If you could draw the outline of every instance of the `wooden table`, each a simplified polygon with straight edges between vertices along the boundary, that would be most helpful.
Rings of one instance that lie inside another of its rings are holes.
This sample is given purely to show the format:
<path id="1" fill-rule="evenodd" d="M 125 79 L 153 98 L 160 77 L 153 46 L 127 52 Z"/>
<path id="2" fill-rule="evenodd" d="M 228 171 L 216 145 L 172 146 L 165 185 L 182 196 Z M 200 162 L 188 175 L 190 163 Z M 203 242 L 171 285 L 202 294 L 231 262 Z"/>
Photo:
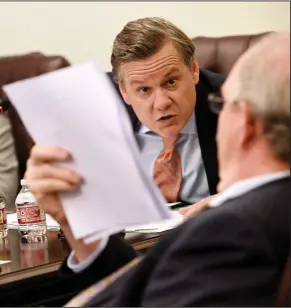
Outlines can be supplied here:
<path id="1" fill-rule="evenodd" d="M 11 260 L 12 262 L 1 266 L 0 279 L 0 285 L 25 279 L 57 270 L 62 262 L 68 254 L 69 248 L 65 240 L 58 239 L 58 232 L 48 231 L 46 237 L 41 238 L 39 242 L 29 243 L 20 237 L 17 230 L 9 230 L 8 237 L 4 239 L 0 239 L 0 260 Z"/>
<path id="2" fill-rule="evenodd" d="M 70 251 L 69 247 L 64 239 L 58 237 L 58 233 L 54 231 L 48 231 L 47 236 L 39 242 L 30 243 L 20 238 L 17 230 L 9 230 L 8 238 L 0 240 L 0 260 L 11 260 L 12 262 L 1 266 L 0 279 L 0 300 L 1 306 L 61 306 L 79 291 L 70 287 L 67 282 L 60 281 L 57 276 L 58 270 L 63 261 L 68 255 Z M 129 234 L 125 236 L 127 240 L 136 250 L 142 251 L 152 246 L 160 236 L 160 234 L 143 235 Z"/>

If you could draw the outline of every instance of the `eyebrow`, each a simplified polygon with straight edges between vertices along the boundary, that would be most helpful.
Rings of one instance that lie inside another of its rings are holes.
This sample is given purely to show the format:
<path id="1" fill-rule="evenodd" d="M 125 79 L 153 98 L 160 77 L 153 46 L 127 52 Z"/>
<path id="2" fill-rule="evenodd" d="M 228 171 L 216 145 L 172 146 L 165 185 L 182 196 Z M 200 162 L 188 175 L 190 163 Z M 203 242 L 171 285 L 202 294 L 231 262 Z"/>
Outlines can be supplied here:
<path id="1" fill-rule="evenodd" d="M 163 79 L 164 77 L 164 79 L 170 76 L 171 74 L 176 73 L 180 73 L 180 70 L 179 69 L 175 67 L 176 68 L 172 68 L 164 75 Z M 131 85 L 138 84 L 143 84 L 145 83 L 144 79 L 143 81 L 139 80 L 134 80 L 130 83 Z"/>
<path id="2" fill-rule="evenodd" d="M 145 81 L 134 80 L 129 83 L 132 85 L 139 84 L 143 84 L 144 82 Z"/>
<path id="3" fill-rule="evenodd" d="M 175 68 L 171 68 L 165 75 L 164 78 L 168 77 L 172 74 L 176 73 L 180 73 L 180 71 L 177 67 L 173 67 Z"/>

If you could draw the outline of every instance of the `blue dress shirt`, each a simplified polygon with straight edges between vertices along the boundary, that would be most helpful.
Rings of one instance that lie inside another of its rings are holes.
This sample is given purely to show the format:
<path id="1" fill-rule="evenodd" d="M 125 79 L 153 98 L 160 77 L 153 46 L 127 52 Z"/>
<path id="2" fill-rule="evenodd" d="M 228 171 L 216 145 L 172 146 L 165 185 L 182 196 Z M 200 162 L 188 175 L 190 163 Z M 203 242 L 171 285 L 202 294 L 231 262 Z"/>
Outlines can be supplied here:
<path id="1" fill-rule="evenodd" d="M 195 114 L 193 113 L 188 122 L 181 132 L 181 136 L 177 142 L 177 149 L 181 159 L 183 176 L 179 196 L 180 200 L 193 204 L 204 198 L 209 197 L 209 189 L 204 164 L 202 158 L 196 126 Z M 163 144 L 162 137 L 151 131 L 146 126 L 142 125 L 137 135 L 137 138 L 140 145 L 142 165 L 145 167 L 146 172 L 152 177 L 155 160 L 163 150 Z"/>

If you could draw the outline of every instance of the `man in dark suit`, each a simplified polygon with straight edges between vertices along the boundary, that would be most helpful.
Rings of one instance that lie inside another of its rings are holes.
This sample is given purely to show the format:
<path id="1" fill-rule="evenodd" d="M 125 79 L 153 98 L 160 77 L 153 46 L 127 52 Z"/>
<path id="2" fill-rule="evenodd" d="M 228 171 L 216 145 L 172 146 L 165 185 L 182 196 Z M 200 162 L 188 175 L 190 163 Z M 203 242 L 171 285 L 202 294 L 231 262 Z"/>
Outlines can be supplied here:
<path id="1" fill-rule="evenodd" d="M 31 188 L 42 207 L 59 221 L 73 250 L 73 254 L 65 261 L 60 275 L 69 282 L 82 288 L 93 285 L 67 304 L 70 306 L 273 306 L 284 266 L 290 254 L 290 51 L 290 34 L 273 34 L 263 40 L 244 54 L 235 66 L 222 89 L 222 97 L 214 96 L 212 100 L 217 110 L 222 109 L 220 114 L 217 133 L 220 181 L 218 187 L 220 195 L 210 201 L 208 207 L 195 217 L 165 235 L 153 249 L 142 259 L 136 259 L 137 253 L 118 235 L 101 239 L 93 244 L 87 245 L 81 241 L 74 239 L 65 217 L 62 212 L 58 193 L 73 190 L 80 186 L 80 177 L 73 171 L 56 167 L 50 163 L 58 161 L 66 161 L 69 157 L 69 153 L 63 149 L 38 145 L 34 147 L 28 165 L 27 177 Z M 170 127 L 169 131 L 173 134 L 175 128 Z"/>
<path id="2" fill-rule="evenodd" d="M 217 193 L 216 189 L 218 182 L 217 150 L 215 138 L 218 116 L 209 109 L 208 95 L 214 93 L 218 93 L 225 79 L 224 77 L 205 69 L 199 69 L 199 81 L 195 87 L 196 93 L 196 102 L 194 112 L 197 135 L 197 140 L 201 154 L 200 163 L 202 163 L 205 170 L 206 177 L 202 182 L 202 187 L 207 187 L 207 192 L 197 196 L 197 184 L 195 185 L 195 181 L 191 181 L 191 187 L 187 196 L 178 196 L 178 201 L 185 203 L 193 204 L 205 198 L 209 195 L 211 196 Z M 145 149 L 147 139 L 142 137 L 144 134 L 140 132 L 143 125 L 134 111 L 131 105 L 125 104 L 131 121 L 133 130 L 135 133 L 141 149 L 142 157 L 144 165 L 147 165 L 147 153 L 150 152 Z M 191 155 L 195 154 L 193 150 L 190 148 L 184 152 L 186 166 L 187 160 L 191 160 Z M 123 100 L 117 83 L 114 82 L 112 73 L 108 73 L 108 76 L 112 82 L 121 98 Z M 186 181 L 192 177 L 188 175 L 188 177 L 185 176 L 182 181 L 182 186 L 187 187 L 183 190 L 187 192 L 186 188 L 190 185 L 190 181 Z M 187 173 L 191 174 L 197 173 L 197 168 L 192 167 Z M 153 131 L 152 134 L 146 137 L 154 137 L 161 139 L 158 135 L 154 136 Z M 156 147 L 156 151 L 161 151 L 160 146 Z M 186 133 L 183 140 L 185 142 L 180 144 L 185 145 Z M 149 165 L 148 171 L 153 172 Z M 155 148 L 155 143 L 152 148 Z"/>
<path id="3" fill-rule="evenodd" d="M 111 61 L 113 69 L 109 77 L 115 81 L 114 85 L 121 96 L 129 113 L 133 129 L 140 147 L 142 163 L 149 175 L 153 178 L 168 202 L 182 201 L 188 204 L 194 204 L 207 197 L 215 194 L 218 180 L 217 153 L 215 139 L 217 123 L 217 115 L 211 113 L 207 107 L 207 98 L 209 93 L 219 92 L 225 77 L 200 68 L 195 58 L 195 47 L 192 41 L 183 32 L 170 22 L 160 18 L 142 18 L 128 23 L 116 37 L 113 46 Z M 169 144 L 172 145 L 172 154 L 165 158 L 165 154 L 170 152 Z M 177 136 L 177 140 L 169 141 L 173 136 Z"/>

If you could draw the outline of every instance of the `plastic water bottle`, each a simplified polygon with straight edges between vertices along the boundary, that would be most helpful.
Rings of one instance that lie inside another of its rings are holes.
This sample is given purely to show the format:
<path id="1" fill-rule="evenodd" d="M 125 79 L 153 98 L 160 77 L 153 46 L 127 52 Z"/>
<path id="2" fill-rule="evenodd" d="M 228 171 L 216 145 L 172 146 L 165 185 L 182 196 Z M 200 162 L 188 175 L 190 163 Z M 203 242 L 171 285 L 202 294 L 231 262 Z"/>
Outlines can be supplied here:
<path id="1" fill-rule="evenodd" d="M 45 213 L 39 206 L 36 202 L 36 200 L 34 196 L 28 188 L 26 180 L 22 178 L 21 183 L 22 187 L 16 199 L 15 203 L 20 235 L 26 238 L 30 238 L 39 237 L 45 235 L 47 230 Z"/>
<path id="2" fill-rule="evenodd" d="M 5 238 L 8 234 L 7 218 L 6 211 L 6 203 L 3 197 L 0 196 L 0 238 Z"/>

